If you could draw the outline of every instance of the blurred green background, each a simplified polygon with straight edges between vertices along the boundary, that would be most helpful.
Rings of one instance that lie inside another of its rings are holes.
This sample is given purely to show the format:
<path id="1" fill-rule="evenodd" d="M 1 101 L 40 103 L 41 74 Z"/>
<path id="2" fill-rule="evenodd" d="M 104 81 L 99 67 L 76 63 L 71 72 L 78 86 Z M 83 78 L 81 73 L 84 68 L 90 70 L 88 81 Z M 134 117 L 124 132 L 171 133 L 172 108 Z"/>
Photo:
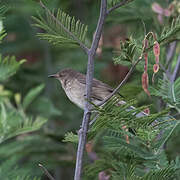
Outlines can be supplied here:
<path id="1" fill-rule="evenodd" d="M 21 93 L 22 99 L 29 90 L 41 84 L 45 84 L 45 90 L 32 103 L 26 111 L 29 116 L 39 115 L 48 118 L 48 122 L 39 130 L 33 133 L 22 135 L 19 137 L 10 139 L 0 145 L 0 162 L 7 160 L 14 162 L 13 169 L 17 164 L 23 172 L 31 172 L 31 176 L 42 176 L 42 179 L 47 179 L 37 164 L 42 163 L 53 175 L 57 179 L 73 179 L 76 153 L 76 147 L 71 144 L 63 143 L 64 134 L 70 131 L 75 132 L 79 129 L 82 119 L 83 111 L 69 101 L 61 87 L 60 83 L 55 80 L 48 79 L 48 75 L 52 74 L 64 68 L 70 67 L 83 73 L 86 72 L 87 57 L 81 49 L 62 46 L 57 48 L 45 41 L 39 40 L 36 34 L 42 30 L 33 26 L 34 22 L 32 16 L 37 16 L 37 11 L 44 16 L 44 10 L 39 6 L 38 1 L 28 0 L 7 0 L 0 2 L 9 7 L 3 20 L 3 24 L 6 31 L 7 35 L 0 47 L 0 51 L 3 56 L 10 55 L 15 55 L 17 60 L 26 59 L 27 61 L 13 77 L 4 82 L 3 86 L 7 89 L 15 93 Z M 162 27 L 157 18 L 157 14 L 151 8 L 153 2 L 157 2 L 166 9 L 171 1 L 165 0 L 154 1 L 152 0 L 135 0 L 131 6 L 121 8 L 108 17 L 103 34 L 103 45 L 95 60 L 95 77 L 109 84 L 114 87 L 121 81 L 128 71 L 128 67 L 120 65 L 113 65 L 113 55 L 114 51 L 119 51 L 120 45 L 120 40 L 124 40 L 132 36 L 135 38 L 147 32 L 152 30 L 158 33 L 161 31 Z M 94 0 L 52 0 L 47 2 L 48 8 L 52 9 L 60 8 L 67 13 L 81 20 L 83 23 L 88 25 L 88 35 L 87 44 L 90 45 L 99 15 L 99 9 L 100 1 Z M 154 100 L 150 100 L 142 90 L 141 85 L 141 73 L 137 71 L 131 77 L 126 86 L 122 88 L 121 93 L 127 99 L 137 98 L 140 104 L 151 104 Z M 175 134 L 168 145 L 169 158 L 174 158 L 176 154 L 180 154 L 180 142 Z M 10 98 L 15 103 L 13 94 Z M 167 17 L 163 17 L 165 22 Z"/>

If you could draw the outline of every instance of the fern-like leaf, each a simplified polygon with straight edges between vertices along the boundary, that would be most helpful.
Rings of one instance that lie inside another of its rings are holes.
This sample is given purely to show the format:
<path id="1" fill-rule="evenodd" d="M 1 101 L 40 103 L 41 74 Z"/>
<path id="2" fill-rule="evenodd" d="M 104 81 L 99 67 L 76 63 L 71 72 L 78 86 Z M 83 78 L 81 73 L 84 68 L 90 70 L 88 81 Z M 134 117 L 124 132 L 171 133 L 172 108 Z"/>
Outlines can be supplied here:
<path id="1" fill-rule="evenodd" d="M 35 119 L 29 118 L 24 115 L 24 113 L 20 112 L 11 106 L 9 107 L 5 106 L 5 104 L 3 103 L 1 103 L 0 112 L 0 143 L 1 143 L 7 139 L 18 135 L 21 134 L 34 131 L 39 129 L 39 128 L 48 120 L 42 117 L 38 117 Z"/>
<path id="2" fill-rule="evenodd" d="M 0 32 L 0 44 L 4 38 L 7 34 L 5 31 L 5 30 L 2 29 Z"/>
<path id="3" fill-rule="evenodd" d="M 73 132 L 69 132 L 65 134 L 65 138 L 64 138 L 63 142 L 67 142 L 78 143 L 78 135 L 71 133 Z"/>
<path id="4" fill-rule="evenodd" d="M 168 42 L 168 41 L 175 40 L 178 38 L 179 40 L 180 30 L 180 16 L 179 16 L 174 20 L 173 20 L 170 27 L 164 27 L 163 31 L 162 32 L 158 42 L 160 43 L 164 43 L 164 44 Z"/>
<path id="5" fill-rule="evenodd" d="M 37 17 L 33 17 L 33 18 L 36 22 L 35 26 L 40 28 L 46 31 L 46 33 L 38 33 L 38 36 L 41 38 L 39 39 L 47 40 L 54 45 L 62 45 L 64 46 L 66 44 L 71 46 L 71 45 L 75 46 L 85 43 L 86 36 L 87 30 L 87 26 L 82 23 L 78 20 L 76 21 L 74 17 L 70 17 L 69 15 L 62 11 L 63 10 L 58 9 L 56 16 L 54 11 L 51 11 L 47 10 L 46 14 L 46 18 L 42 17 L 39 13 L 38 15 L 38 19 Z"/>
<path id="6" fill-rule="evenodd" d="M 45 84 L 42 84 L 40 85 L 35 88 L 31 89 L 25 97 L 23 101 L 23 108 L 26 109 L 29 105 L 30 104 L 31 104 L 34 99 L 41 93 L 45 86 L 43 85 Z"/>
<path id="7" fill-rule="evenodd" d="M 170 166 L 168 166 L 168 167 L 155 170 L 153 170 L 149 172 L 143 177 L 140 179 L 145 180 L 170 180 L 174 178 L 175 176 L 176 169 L 174 167 Z"/>
<path id="8" fill-rule="evenodd" d="M 7 12 L 8 8 L 6 6 L 2 5 L 0 8 L 0 17 L 2 18 L 5 13 Z"/>
<path id="9" fill-rule="evenodd" d="M 174 108 L 180 112 L 180 76 L 173 84 L 164 74 L 164 79 L 159 79 L 158 83 L 157 88 L 151 87 L 150 90 L 152 95 L 160 97 L 166 102 L 167 102 L 170 107 Z"/>
<path id="10" fill-rule="evenodd" d="M 20 66 L 22 64 L 26 61 L 24 60 L 16 61 L 16 60 L 15 56 L 10 57 L 8 56 L 4 58 L 3 59 L 1 55 L 0 57 L 0 81 L 3 81 L 8 79 L 8 78 L 16 73 Z"/>

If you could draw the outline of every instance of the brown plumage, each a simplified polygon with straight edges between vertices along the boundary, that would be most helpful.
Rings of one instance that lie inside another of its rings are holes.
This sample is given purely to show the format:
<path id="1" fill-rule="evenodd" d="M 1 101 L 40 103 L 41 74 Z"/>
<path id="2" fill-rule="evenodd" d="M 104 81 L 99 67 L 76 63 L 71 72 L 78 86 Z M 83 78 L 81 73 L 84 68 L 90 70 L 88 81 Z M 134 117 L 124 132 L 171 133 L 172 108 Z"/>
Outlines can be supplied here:
<path id="1" fill-rule="evenodd" d="M 55 78 L 59 80 L 61 83 L 62 87 L 64 90 L 68 98 L 74 103 L 81 108 L 84 109 L 84 106 L 86 101 L 85 92 L 86 80 L 86 76 L 83 74 L 74 70 L 70 69 L 65 69 L 53 75 L 47 76 L 50 77 Z M 97 105 L 107 97 L 113 90 L 110 86 L 94 78 L 92 84 L 92 94 L 91 99 L 93 103 Z M 141 113 L 136 114 L 136 117 L 141 117 L 147 115 L 147 114 L 143 112 L 139 112 Z M 119 101 L 117 105 L 125 104 L 127 102 L 123 101 Z M 128 111 L 135 109 L 133 106 L 130 106 L 130 107 L 125 110 Z"/>
<path id="2" fill-rule="evenodd" d="M 81 73 L 71 69 L 65 69 L 53 75 L 51 75 L 48 77 L 53 77 L 59 80 L 66 94 L 70 100 L 81 108 L 84 109 L 85 99 L 85 93 L 86 77 L 85 75 Z M 104 83 L 94 78 L 92 84 L 92 102 L 96 104 L 97 104 L 106 98 L 113 90 L 111 87 Z"/>

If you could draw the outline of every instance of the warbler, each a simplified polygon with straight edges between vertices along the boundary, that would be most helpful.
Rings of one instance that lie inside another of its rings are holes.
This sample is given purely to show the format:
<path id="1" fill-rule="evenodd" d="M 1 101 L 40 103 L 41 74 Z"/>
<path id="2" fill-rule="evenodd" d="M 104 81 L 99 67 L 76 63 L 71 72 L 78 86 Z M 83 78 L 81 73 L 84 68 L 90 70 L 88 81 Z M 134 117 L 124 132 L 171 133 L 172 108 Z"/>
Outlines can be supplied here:
<path id="1" fill-rule="evenodd" d="M 51 75 L 50 75 L 47 77 L 54 78 L 55 78 L 59 80 L 67 96 L 72 102 L 78 106 L 83 109 L 85 108 L 86 96 L 86 91 L 85 93 L 86 85 L 86 76 L 83 74 L 79 72 L 72 69 L 64 69 L 59 72 L 55 74 Z M 107 97 L 113 92 L 113 89 L 108 85 L 94 78 L 92 82 L 92 88 L 91 99 L 92 103 L 96 104 L 97 105 L 99 104 Z M 141 117 L 148 114 L 141 112 L 137 114 L 136 113 L 136 117 Z M 125 104 L 126 102 L 122 100 L 120 100 L 117 105 Z M 126 110 L 129 111 L 135 109 L 135 107 L 131 106 Z"/>
<path id="2" fill-rule="evenodd" d="M 86 76 L 83 74 L 72 69 L 65 69 L 55 74 L 48 76 L 49 77 L 55 78 L 59 80 L 61 83 L 62 87 L 64 90 L 68 98 L 75 104 L 81 108 L 84 109 L 85 104 L 86 100 L 85 88 L 86 84 Z M 113 92 L 113 89 L 108 85 L 94 78 L 92 84 L 92 88 L 91 101 L 95 104 L 97 105 L 105 99 L 109 94 Z"/>

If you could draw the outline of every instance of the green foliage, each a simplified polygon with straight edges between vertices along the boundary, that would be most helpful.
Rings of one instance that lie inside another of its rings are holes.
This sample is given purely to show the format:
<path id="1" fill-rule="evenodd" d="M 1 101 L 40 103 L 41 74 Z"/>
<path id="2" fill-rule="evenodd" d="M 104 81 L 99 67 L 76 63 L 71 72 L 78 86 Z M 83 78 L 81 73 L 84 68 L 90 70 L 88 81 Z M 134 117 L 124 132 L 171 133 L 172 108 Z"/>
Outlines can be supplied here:
<path id="1" fill-rule="evenodd" d="M 42 84 L 37 87 L 29 91 L 27 95 L 24 97 L 23 104 L 22 105 L 25 110 L 29 105 L 30 104 L 31 104 L 34 99 L 41 93 L 45 86 L 43 85 L 45 84 Z"/>
<path id="2" fill-rule="evenodd" d="M 24 99 L 22 106 L 21 101 L 21 95 L 17 93 L 15 95 L 10 91 L 5 89 L 4 85 L 1 85 L 0 92 L 0 145 L 4 148 L 6 147 L 5 143 L 7 139 L 11 139 L 26 133 L 32 132 L 40 129 L 45 122 L 48 120 L 42 116 L 37 116 L 37 117 L 25 115 L 25 110 L 40 93 L 43 89 L 45 85 L 41 85 L 36 88 L 31 90 Z M 16 163 L 20 160 L 19 156 L 12 154 L 12 158 L 6 159 L 1 153 L 0 172 L 0 179 L 8 180 L 15 179 L 19 180 L 22 179 L 26 180 L 30 179 L 39 180 L 35 176 L 31 176 L 31 170 L 27 168 L 19 168 Z M 16 61 L 15 56 L 7 56 L 2 58 L 2 55 L 0 55 L 0 82 L 7 82 L 11 76 L 13 76 L 25 61 L 25 60 Z M 2 41 L 7 34 L 3 29 L 0 34 L 0 44 Z M 14 96 L 16 105 L 12 102 L 10 97 Z M 0 15 L 6 11 L 2 8 L 0 8 Z M 10 151 L 9 147 L 2 152 L 8 152 Z M 14 150 L 15 145 L 12 149 Z"/>
<path id="3" fill-rule="evenodd" d="M 120 0 L 109 0 L 107 1 L 109 6 L 112 7 L 116 5 L 121 2 L 123 1 Z"/>
<path id="4" fill-rule="evenodd" d="M 151 87 L 151 91 L 152 95 L 159 97 L 160 97 L 167 103 L 169 107 L 174 108 L 179 112 L 180 112 L 180 77 L 174 82 L 172 82 L 168 79 L 166 75 L 164 73 L 164 78 L 163 80 L 161 79 L 158 80 L 157 88 Z"/>
<path id="5" fill-rule="evenodd" d="M 145 180 L 160 180 L 158 179 L 164 180 L 168 180 L 168 179 L 170 180 L 174 178 L 175 176 L 176 169 L 174 167 L 168 166 L 168 167 L 157 170 L 150 171 L 150 172 L 145 175 L 142 179 Z"/>
<path id="6" fill-rule="evenodd" d="M 142 33 L 144 30 L 142 21 L 145 22 L 145 23 L 148 29 L 148 26 L 155 28 L 154 25 L 153 17 L 153 13 L 151 9 L 152 1 L 146 0 L 142 1 L 138 1 L 134 0 L 134 1 L 128 4 L 127 5 L 117 9 L 116 10 L 113 14 L 115 15 L 108 17 L 108 20 L 111 21 L 118 23 L 127 23 L 131 22 L 137 28 L 138 26 L 139 31 Z M 120 2 L 119 0 L 109 0 L 109 2 L 111 8 L 113 4 L 114 5 Z M 139 32 L 134 32 L 134 34 L 138 33 Z M 146 16 L 145 14 L 146 12 Z"/>
<path id="7" fill-rule="evenodd" d="M 13 56 L 11 57 L 7 56 L 4 58 L 3 59 L 1 55 L 0 58 L 0 81 L 4 81 L 8 79 L 11 76 L 15 74 L 20 67 L 20 65 L 24 63 L 25 61 L 26 60 L 21 60 L 18 62 L 17 62 L 15 57 Z"/>
<path id="8" fill-rule="evenodd" d="M 137 158 L 135 162 L 131 161 L 130 161 L 126 163 L 125 162 L 121 162 L 122 160 L 122 156 L 121 159 L 115 151 L 113 155 L 109 155 L 111 154 L 107 152 L 105 152 L 101 159 L 96 160 L 93 164 L 87 166 L 85 170 L 85 172 L 87 175 L 89 179 L 94 179 L 96 178 L 98 173 L 104 171 L 107 175 L 111 174 L 110 178 L 113 180 L 121 179 L 136 180 L 155 180 L 153 179 L 160 180 L 173 179 L 177 177 L 176 173 L 179 169 L 179 164 L 175 162 L 171 162 L 171 165 L 167 165 L 166 167 L 162 168 L 161 169 L 158 165 L 144 175 L 143 176 L 141 170 L 148 171 L 148 169 L 144 169 L 144 167 L 135 163 L 139 160 Z M 127 150 L 126 150 L 122 153 L 127 154 Z"/>
<path id="9" fill-rule="evenodd" d="M 73 134 L 72 132 L 69 132 L 65 134 L 65 138 L 64 138 L 63 142 L 67 142 L 78 143 L 78 135 Z"/>
<path id="10" fill-rule="evenodd" d="M 23 180 L 21 179 L 26 180 L 40 180 L 42 179 L 37 177 L 23 176 L 17 176 L 15 180 Z"/>
<path id="11" fill-rule="evenodd" d="M 177 39 L 179 40 L 180 32 L 180 17 L 179 15 L 176 19 L 172 19 L 174 20 L 172 21 L 171 26 L 167 27 L 169 26 L 164 27 L 164 29 L 162 31 L 161 35 L 159 39 L 159 42 L 165 44 L 168 42 L 173 41 Z"/>
<path id="12" fill-rule="evenodd" d="M 7 34 L 5 31 L 6 30 L 1 30 L 0 33 L 0 43 L 2 43 L 2 41 Z"/>
<path id="13" fill-rule="evenodd" d="M 115 64 L 122 64 L 128 66 L 130 65 L 135 61 L 142 55 L 143 51 L 143 41 L 144 37 L 142 35 L 137 39 L 133 39 L 135 38 L 130 37 L 130 39 L 125 41 L 126 42 L 121 42 L 121 52 L 114 58 L 113 59 Z M 179 36 L 180 28 L 180 17 L 177 17 L 177 19 L 173 20 L 171 26 L 165 27 L 160 36 L 157 37 L 157 40 L 161 46 L 169 43 L 174 40 L 177 40 Z M 149 42 L 149 48 L 146 50 L 148 51 L 152 50 L 153 44 L 155 42 L 150 39 Z M 139 66 L 142 68 L 138 68 L 136 69 L 141 69 L 142 72 L 143 70 L 143 65 L 141 62 Z M 150 57 L 150 68 L 152 68 L 152 66 L 151 61 L 152 57 Z"/>
<path id="14" fill-rule="evenodd" d="M 68 163 L 69 159 L 65 160 L 66 151 L 65 147 L 59 142 L 52 141 L 52 139 L 46 136 L 44 136 L 35 134 L 33 135 L 21 135 L 17 138 L 15 138 L 11 141 L 7 143 L 4 143 L 0 145 L 0 155 L 3 159 L 3 160 L 0 164 L 0 179 L 3 179 L 8 178 L 8 180 L 14 179 L 18 176 L 20 179 L 20 176 L 23 177 L 29 176 L 29 179 L 31 179 L 35 176 L 39 177 L 42 176 L 43 172 L 38 166 L 39 163 L 42 163 L 46 165 L 46 167 L 51 167 L 54 163 L 56 164 L 60 163 L 63 165 L 64 161 Z M 22 160 L 26 159 L 28 156 L 28 161 L 26 161 L 22 164 Z M 46 155 L 49 154 L 49 156 Z"/>
<path id="15" fill-rule="evenodd" d="M 120 55 L 118 57 L 114 58 L 114 62 L 115 64 L 119 64 L 121 60 L 122 61 L 127 61 L 132 62 L 134 58 L 135 54 L 139 48 L 140 49 L 141 49 L 135 40 L 132 37 L 128 40 L 127 40 L 124 42 L 121 41 L 121 49 L 122 47 Z"/>
<path id="16" fill-rule="evenodd" d="M 0 143 L 8 139 L 18 135 L 21 134 L 31 132 L 39 129 L 39 128 L 48 120 L 40 116 L 36 118 L 28 117 L 24 112 L 24 110 L 33 100 L 42 90 L 44 88 L 44 84 L 30 91 L 28 95 L 25 98 L 23 104 L 24 109 L 22 107 L 20 100 L 20 95 L 16 95 L 15 98 L 18 107 L 17 108 L 13 106 L 13 105 L 7 97 L 11 94 L 6 90 L 4 90 L 2 85 L 1 91 L 0 106 Z M 0 81 L 7 81 L 9 77 L 10 77 L 15 74 L 20 67 L 25 61 L 26 60 L 21 60 L 17 63 L 15 56 L 11 57 L 7 56 L 3 59 L 1 54 L 0 59 Z M 1 41 L 5 36 L 6 34 L 3 29 L 1 32 Z"/>
<path id="17" fill-rule="evenodd" d="M 87 176 L 92 178 L 96 175 L 102 171 L 106 171 L 111 174 L 112 179 L 121 179 L 125 178 L 130 179 L 140 179 L 144 180 L 149 179 L 163 179 L 175 177 L 175 172 L 180 169 L 178 167 L 176 170 L 175 165 L 171 166 L 165 159 L 166 164 L 161 160 L 167 156 L 161 152 L 164 145 L 175 130 L 179 123 L 180 122 L 168 115 L 168 110 L 162 111 L 162 112 L 149 115 L 143 115 L 139 113 L 146 107 L 133 108 L 131 107 L 135 105 L 135 101 L 131 101 L 119 106 L 118 107 L 116 103 L 120 101 L 117 97 L 110 100 L 104 107 L 100 107 L 96 109 L 99 113 L 99 117 L 92 126 L 89 131 L 88 136 L 88 140 L 95 141 L 97 145 L 101 144 L 101 147 L 97 147 L 96 151 L 100 159 L 94 162 L 95 163 L 86 167 Z M 131 131 L 127 131 L 128 127 L 132 129 Z M 127 129 L 123 129 L 124 125 Z M 159 169 L 155 168 L 159 165 Z M 108 170 L 112 169 L 110 173 Z M 145 169 L 148 167 L 148 171 Z"/>
<path id="18" fill-rule="evenodd" d="M 0 143 L 1 143 L 7 139 L 18 135 L 21 134 L 31 132 L 39 129 L 39 128 L 48 120 L 42 117 L 38 117 L 35 119 L 34 120 L 31 116 L 30 118 L 26 116 L 21 108 L 17 109 L 13 107 L 10 103 L 11 102 L 4 102 L 6 103 L 1 102 L 0 117 Z"/>
<path id="19" fill-rule="evenodd" d="M 19 168 L 17 165 L 17 158 L 15 157 L 12 158 L 7 160 L 0 164 L 0 178 L 4 180 L 13 180 L 11 179 L 16 180 L 39 180 L 41 179 L 37 177 L 33 177 L 28 174 L 32 173 L 30 172 L 30 168 L 29 170 L 24 168 Z"/>
<path id="20" fill-rule="evenodd" d="M 41 113 L 39 114 L 43 114 L 43 117 L 50 118 L 52 116 L 58 116 L 62 115 L 61 109 L 60 111 L 57 107 L 55 107 L 52 101 L 48 101 L 50 100 L 46 97 L 40 97 L 34 101 L 31 106 L 31 107 L 37 114 Z"/>
<path id="21" fill-rule="evenodd" d="M 39 14 L 39 16 L 38 18 L 34 17 L 33 18 L 36 22 L 36 24 L 33 24 L 37 27 L 39 27 L 47 32 L 48 33 L 40 33 L 36 34 L 41 38 L 39 39 L 47 40 L 54 45 L 63 45 L 63 46 L 67 45 L 71 46 L 75 46 L 79 45 L 79 42 L 84 43 L 85 43 L 87 30 L 87 26 L 83 24 L 78 20 L 76 21 L 74 17 L 71 17 L 60 9 L 57 10 L 57 14 L 55 16 L 55 12 L 47 9 L 46 12 L 46 19 L 44 18 Z"/>
<path id="22" fill-rule="evenodd" d="M 40 177 L 44 178 L 43 172 L 38 167 L 38 163 L 44 164 L 53 174 L 57 174 L 62 179 L 72 179 L 74 170 L 75 150 L 74 146 L 78 141 L 78 135 L 70 132 L 75 132 L 79 127 L 82 112 L 68 101 L 63 93 L 51 81 L 46 79 L 48 73 L 57 71 L 57 68 L 72 67 L 82 72 L 85 72 L 86 56 L 80 53 L 81 51 L 74 49 L 61 51 L 48 46 L 45 41 L 39 41 L 34 35 L 34 31 L 38 30 L 40 38 L 47 40 L 53 44 L 59 46 L 76 46 L 81 43 L 85 44 L 87 33 L 87 27 L 81 23 L 86 22 L 91 25 L 89 29 L 91 35 L 93 34 L 99 13 L 97 9 L 97 1 L 89 1 L 79 4 L 72 1 L 62 0 L 60 3 L 59 0 L 48 1 L 45 16 L 43 14 L 43 10 L 39 8 L 35 1 L 23 0 L 7 0 L 3 2 L 10 5 L 11 9 L 7 14 L 7 18 L 4 24 L 6 29 L 9 34 L 1 46 L 1 50 L 4 58 L 6 54 L 14 54 L 17 58 L 26 56 L 28 61 L 14 77 L 6 76 L 0 86 L 0 118 L 4 121 L 3 129 L 7 124 L 2 139 L 9 139 L 0 144 L 0 179 L 32 179 L 35 177 Z M 111 99 L 106 106 L 97 109 L 99 116 L 95 123 L 89 128 L 88 139 L 93 143 L 91 152 L 85 153 L 85 159 L 84 164 L 88 164 L 85 168 L 83 180 L 98 179 L 98 173 L 104 171 L 112 180 L 127 179 L 131 180 L 158 179 L 174 179 L 179 180 L 178 171 L 180 164 L 178 160 L 174 162 L 167 155 L 165 146 L 169 139 L 180 126 L 178 121 L 169 115 L 169 109 L 156 113 L 162 106 L 158 105 L 159 99 L 145 97 L 141 92 L 139 107 L 135 109 L 131 106 L 137 106 L 134 101 L 130 101 L 125 104 L 118 107 L 116 105 L 119 99 Z M 164 21 L 163 26 L 158 22 L 157 15 L 152 10 L 151 6 L 153 2 L 148 0 L 140 1 L 138 0 L 118 9 L 108 17 L 108 22 L 103 30 L 106 34 L 106 28 L 116 23 L 121 26 L 127 33 L 120 38 L 127 40 L 121 44 L 121 50 L 118 55 L 117 64 L 123 64 L 129 66 L 142 54 L 142 41 L 146 32 L 152 31 L 157 33 L 157 38 L 161 43 L 161 56 L 160 63 L 164 62 L 167 49 L 162 47 L 175 39 L 179 39 L 179 27 L 178 23 L 173 22 L 173 26 L 167 26 L 173 17 L 162 17 Z M 139 75 L 136 71 L 131 77 L 127 83 L 129 86 L 128 92 L 126 85 L 124 86 L 128 99 L 139 98 L 139 92 L 141 88 Z M 95 76 L 99 78 L 101 73 L 107 67 L 107 63 L 111 58 L 111 50 L 106 49 L 106 38 L 105 36 L 103 51 L 104 56 L 101 61 L 96 61 Z M 143 104 L 151 104 L 152 111 L 150 116 L 140 117 L 136 117 L 148 106 L 140 106 Z M 168 92 L 171 96 L 167 98 L 161 94 L 162 99 L 171 107 L 176 107 L 180 106 L 172 101 L 172 92 Z M 39 12 L 39 16 L 34 18 L 37 27 L 43 30 L 36 29 L 32 29 L 29 24 L 30 16 L 35 16 L 37 9 Z M 149 60 L 149 70 L 151 70 L 154 59 L 151 50 L 153 43 L 150 39 Z M 40 128 L 40 124 L 46 121 L 47 119 L 51 120 L 37 132 L 21 134 L 23 132 Z M 116 0 L 108 0 L 109 8 L 124 1 Z M 82 20 L 79 22 L 62 11 L 77 15 Z M 177 103 L 179 85 L 173 86 Z M 179 152 L 178 144 L 178 133 L 177 133 L 175 146 L 178 150 L 173 156 L 178 156 Z M 143 72 L 144 61 L 137 66 L 138 71 Z M 73 142 L 73 145 L 60 142 L 68 130 L 64 142 Z M 162 0 L 161 3 L 163 8 L 167 8 L 169 5 Z M 95 153 L 97 160 L 91 159 L 91 153 Z M 73 36 L 68 35 L 64 27 L 71 32 Z M 161 70 L 156 76 L 156 81 L 161 74 Z M 162 27 L 168 29 L 161 33 Z M 159 85 L 155 91 L 161 91 Z M 56 10 L 59 5 L 63 10 Z M 44 80 L 46 88 L 41 85 Z M 123 129 L 124 124 L 129 130 Z M 175 110 L 170 110 L 172 116 Z M 164 93 L 165 89 L 171 86 L 165 86 L 163 92 Z M 78 11 L 82 8 L 82 15 Z M 8 68 L 12 68 L 9 61 Z M 4 34 L 0 40 L 5 36 L 5 32 L 1 32 Z M 53 18 L 58 16 L 58 21 Z M 116 36 L 113 30 L 112 36 Z M 127 141 L 127 135 L 129 138 L 129 144 Z M 131 86 L 133 82 L 135 86 Z M 132 94 L 137 91 L 135 95 Z M 173 60 L 172 64 L 175 65 Z"/>
<path id="23" fill-rule="evenodd" d="M 4 5 L 2 5 L 0 4 L 1 5 L 0 10 L 0 14 L 1 20 L 2 18 L 7 11 L 8 9 L 9 8 Z"/>

